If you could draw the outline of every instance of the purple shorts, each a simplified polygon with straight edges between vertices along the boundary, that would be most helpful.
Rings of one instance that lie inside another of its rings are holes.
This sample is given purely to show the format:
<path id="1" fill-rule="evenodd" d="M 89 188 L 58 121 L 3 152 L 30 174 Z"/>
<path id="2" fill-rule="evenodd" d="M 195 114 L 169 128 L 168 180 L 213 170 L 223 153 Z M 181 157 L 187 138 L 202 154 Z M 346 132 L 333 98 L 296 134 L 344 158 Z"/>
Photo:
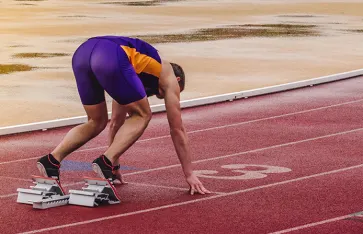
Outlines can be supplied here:
<path id="1" fill-rule="evenodd" d="M 125 105 L 143 99 L 146 95 L 145 89 L 141 81 L 136 73 L 125 52 L 117 43 L 105 39 L 93 38 L 85 42 L 78 48 L 73 56 L 72 63 L 73 70 L 75 77 L 79 94 L 83 105 L 94 105 L 105 101 L 105 91 L 116 101 L 121 105 Z"/>

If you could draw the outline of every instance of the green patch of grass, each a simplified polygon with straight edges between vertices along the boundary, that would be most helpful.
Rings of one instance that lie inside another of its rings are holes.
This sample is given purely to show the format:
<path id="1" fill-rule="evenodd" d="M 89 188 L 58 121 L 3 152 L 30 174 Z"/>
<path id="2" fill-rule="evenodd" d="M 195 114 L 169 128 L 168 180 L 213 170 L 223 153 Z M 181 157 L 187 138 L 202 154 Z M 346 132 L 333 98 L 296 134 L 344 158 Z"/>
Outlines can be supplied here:
<path id="1" fill-rule="evenodd" d="M 187 33 L 179 34 L 142 35 L 138 36 L 133 36 L 141 39 L 146 41 L 150 43 L 168 43 L 202 41 L 209 41 L 227 39 L 231 39 L 249 37 L 289 37 L 316 36 L 320 35 L 318 31 L 315 31 L 316 25 L 283 24 L 246 24 L 244 25 L 232 25 L 223 27 L 213 28 L 208 28 L 196 30 Z"/>
<path id="2" fill-rule="evenodd" d="M 182 0 L 152 0 L 150 1 L 133 1 L 123 2 L 119 1 L 107 2 L 101 2 L 101 4 L 107 4 L 118 5 L 135 6 L 155 6 L 160 5 L 164 3 L 171 2 L 175 2 L 184 1 Z"/>
<path id="3" fill-rule="evenodd" d="M 0 74 L 7 74 L 15 72 L 28 71 L 32 70 L 35 67 L 28 66 L 30 65 L 18 64 L 0 64 Z"/>
<path id="4" fill-rule="evenodd" d="M 60 57 L 68 56 L 71 54 L 63 53 L 18 53 L 13 55 L 14 58 L 43 58 Z"/>

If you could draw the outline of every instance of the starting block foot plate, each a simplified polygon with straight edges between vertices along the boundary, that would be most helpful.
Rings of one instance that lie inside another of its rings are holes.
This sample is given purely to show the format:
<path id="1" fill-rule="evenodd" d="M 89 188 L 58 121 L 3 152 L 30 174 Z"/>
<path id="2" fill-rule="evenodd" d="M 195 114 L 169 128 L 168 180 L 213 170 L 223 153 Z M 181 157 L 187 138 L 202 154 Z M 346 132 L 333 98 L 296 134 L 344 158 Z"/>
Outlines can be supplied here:
<path id="1" fill-rule="evenodd" d="M 70 190 L 69 193 L 70 193 L 69 204 L 92 207 L 97 206 L 103 204 L 116 204 L 120 203 L 120 199 L 115 188 L 112 183 L 108 180 L 100 178 L 96 178 L 84 177 L 86 187 L 83 187 L 82 190 Z"/>

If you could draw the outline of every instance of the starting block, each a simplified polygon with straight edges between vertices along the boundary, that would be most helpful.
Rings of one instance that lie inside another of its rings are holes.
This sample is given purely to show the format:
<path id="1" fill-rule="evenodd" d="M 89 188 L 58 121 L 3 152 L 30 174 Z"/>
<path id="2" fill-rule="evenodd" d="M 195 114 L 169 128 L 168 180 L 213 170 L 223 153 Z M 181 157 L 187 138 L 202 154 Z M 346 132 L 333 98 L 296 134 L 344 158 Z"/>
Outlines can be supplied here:
<path id="1" fill-rule="evenodd" d="M 115 188 L 112 183 L 108 180 L 99 178 L 94 178 L 84 177 L 85 185 L 88 187 L 83 187 L 82 190 L 70 190 L 69 204 L 76 205 L 92 207 L 101 205 L 102 204 L 116 204 L 120 203 L 120 198 L 117 193 Z"/>
<path id="2" fill-rule="evenodd" d="M 17 189 L 18 194 L 17 201 L 18 203 L 29 204 L 33 205 L 33 208 L 40 209 L 44 209 L 52 207 L 60 206 L 68 204 L 69 195 L 65 195 L 64 191 L 57 179 L 37 176 L 33 176 L 32 179 L 35 186 L 30 186 L 31 189 L 25 189 L 21 188 Z"/>
<path id="3" fill-rule="evenodd" d="M 120 199 L 113 184 L 109 180 L 98 178 L 91 178 L 85 177 L 84 180 L 87 187 L 83 187 L 82 190 L 69 190 L 70 195 L 66 195 L 58 180 L 53 178 L 37 176 L 33 176 L 32 179 L 35 186 L 30 186 L 30 189 L 17 188 L 18 195 L 17 200 L 18 203 L 29 204 L 33 205 L 33 209 L 45 209 L 54 207 L 63 206 L 68 204 L 92 207 L 98 206 L 102 204 L 116 204 L 120 203 Z"/>

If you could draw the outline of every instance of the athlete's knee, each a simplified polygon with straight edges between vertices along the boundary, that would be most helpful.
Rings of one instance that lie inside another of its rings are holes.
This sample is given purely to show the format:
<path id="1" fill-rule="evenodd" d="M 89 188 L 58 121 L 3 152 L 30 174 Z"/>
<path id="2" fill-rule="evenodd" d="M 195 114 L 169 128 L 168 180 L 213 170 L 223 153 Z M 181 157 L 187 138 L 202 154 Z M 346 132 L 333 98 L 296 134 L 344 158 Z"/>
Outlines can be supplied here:
<path id="1" fill-rule="evenodd" d="M 146 126 L 148 125 L 152 117 L 152 113 L 150 108 L 136 108 L 129 111 L 130 118 L 131 117 L 136 117 L 141 118 Z"/>
<path id="2" fill-rule="evenodd" d="M 148 124 L 150 121 L 152 117 L 152 113 L 150 108 L 148 109 L 146 109 L 141 111 L 137 113 L 136 114 L 143 119 L 146 124 Z"/>
<path id="3" fill-rule="evenodd" d="M 144 117 L 146 124 L 147 126 L 151 120 L 152 116 L 152 113 L 150 109 L 149 113 L 148 111 Z"/>
<path id="4" fill-rule="evenodd" d="M 97 135 L 103 131 L 106 127 L 108 122 L 108 118 L 106 117 L 102 117 L 104 118 L 94 119 L 89 119 L 88 123 L 93 127 L 94 134 Z"/>
<path id="5" fill-rule="evenodd" d="M 118 129 L 124 124 L 125 120 L 125 116 L 112 116 L 111 121 L 110 119 L 110 124 L 109 128 L 112 130 Z"/>

